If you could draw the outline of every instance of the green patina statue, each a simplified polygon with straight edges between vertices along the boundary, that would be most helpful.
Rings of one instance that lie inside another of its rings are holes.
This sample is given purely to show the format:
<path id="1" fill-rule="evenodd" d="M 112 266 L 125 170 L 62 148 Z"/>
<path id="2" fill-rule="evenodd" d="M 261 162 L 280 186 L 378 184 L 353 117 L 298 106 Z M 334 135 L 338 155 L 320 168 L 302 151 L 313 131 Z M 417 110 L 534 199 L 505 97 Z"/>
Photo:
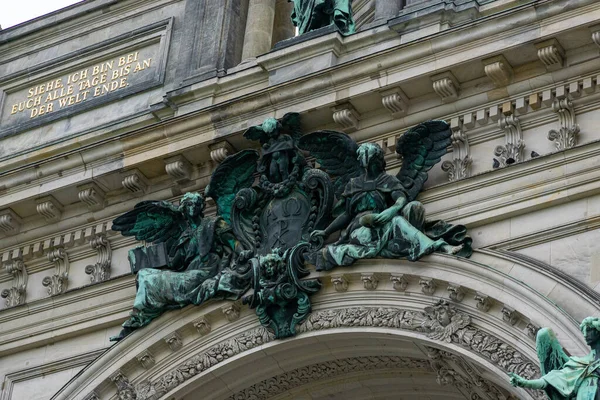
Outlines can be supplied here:
<path id="1" fill-rule="evenodd" d="M 321 242 L 331 234 L 344 229 L 338 241 L 312 254 L 311 260 L 319 270 L 328 270 L 336 266 L 347 266 L 359 259 L 380 257 L 387 258 L 407 258 L 414 261 L 435 251 L 466 256 L 472 253 L 470 238 L 466 236 L 466 227 L 458 225 L 453 226 L 440 221 L 426 221 L 424 208 L 421 203 L 414 201 L 427 178 L 427 171 L 441 159 L 450 143 L 450 129 L 444 121 L 430 121 L 411 129 L 399 139 L 396 150 L 403 158 L 402 168 L 396 177 L 386 174 L 383 150 L 377 144 L 369 143 L 358 146 L 348 135 L 330 131 L 321 131 L 304 136 L 300 141 L 300 147 L 310 152 L 328 173 L 336 178 L 337 196 L 339 200 L 337 218 L 324 230 L 314 231 L 311 235 L 312 242 Z"/>
<path id="2" fill-rule="evenodd" d="M 316 279 L 307 279 L 309 273 L 304 266 L 306 260 L 322 269 L 350 265 L 356 260 L 376 257 L 417 259 L 434 251 L 469 256 L 471 240 L 463 226 L 453 226 L 442 221 L 425 221 L 423 206 L 414 200 L 427 179 L 427 171 L 441 159 L 450 143 L 450 128 L 443 120 L 426 122 L 410 130 L 398 140 L 397 151 L 403 158 L 403 165 L 397 177 L 386 174 L 382 148 L 374 144 L 357 145 L 347 134 L 322 130 L 302 137 L 299 113 L 288 113 L 280 119 L 270 118 L 246 131 L 244 137 L 261 143 L 261 151 L 244 150 L 226 158 L 214 171 L 204 194 L 216 201 L 217 216 L 204 216 L 204 197 L 197 193 L 185 194 L 177 207 L 166 201 L 144 201 L 114 220 L 112 229 L 153 245 L 130 250 L 130 259 L 138 287 L 133 309 L 120 334 L 110 340 L 120 340 L 134 330 L 145 326 L 165 311 L 192 304 L 198 305 L 210 299 L 240 299 L 254 309 L 261 323 L 271 329 L 278 339 L 295 335 L 297 325 L 306 319 L 311 309 L 309 296 L 319 290 L 321 283 Z M 317 159 L 323 169 L 311 168 L 303 155 L 307 151 Z M 344 230 L 336 244 L 324 245 L 326 237 L 339 230 Z"/>
<path id="3" fill-rule="evenodd" d="M 294 25 L 298 27 L 299 35 L 324 27 L 335 24 L 343 35 L 349 35 L 355 32 L 355 24 L 353 19 L 352 6 L 352 0 L 287 0 L 294 3 L 294 7 L 291 18 Z"/>
<path id="4" fill-rule="evenodd" d="M 600 400 L 600 391 L 598 387 L 600 375 L 600 318 L 594 317 L 588 317 L 583 320 L 580 327 L 587 343 L 592 351 L 585 357 L 569 357 L 564 351 L 552 330 L 548 328 L 541 328 L 537 335 L 536 347 L 541 369 L 542 378 L 534 380 L 527 380 L 513 373 L 510 374 L 510 383 L 514 386 L 522 387 L 527 389 L 544 390 L 551 400 Z"/>

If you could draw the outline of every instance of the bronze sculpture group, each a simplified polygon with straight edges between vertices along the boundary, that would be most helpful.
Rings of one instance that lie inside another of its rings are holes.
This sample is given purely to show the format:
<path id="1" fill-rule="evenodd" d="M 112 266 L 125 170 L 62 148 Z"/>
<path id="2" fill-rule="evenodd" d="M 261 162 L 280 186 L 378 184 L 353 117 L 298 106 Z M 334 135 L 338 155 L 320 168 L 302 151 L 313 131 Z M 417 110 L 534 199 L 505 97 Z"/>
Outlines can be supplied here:
<path id="1" fill-rule="evenodd" d="M 247 129 L 246 138 L 260 142 L 262 151 L 244 150 L 225 159 L 215 170 L 204 194 L 214 199 L 217 206 L 217 216 L 203 216 L 204 197 L 197 193 L 187 193 L 177 207 L 166 201 L 145 201 L 114 221 L 113 230 L 163 247 L 167 260 L 165 268 L 141 268 L 137 276 L 138 289 L 133 311 L 116 340 L 147 324 L 163 312 L 191 304 L 200 304 L 211 298 L 239 299 L 252 287 L 253 294 L 242 299 L 258 312 L 260 321 L 281 337 L 294 335 L 296 325 L 304 320 L 310 311 L 308 296 L 321 288 L 317 279 L 306 279 L 305 262 L 313 263 L 319 269 L 347 266 L 360 259 L 380 257 L 417 259 L 434 251 L 469 256 L 471 252 L 471 240 L 463 226 L 425 220 L 423 206 L 414 200 L 427 179 L 427 173 L 442 157 L 450 143 L 450 128 L 444 121 L 429 121 L 409 130 L 398 140 L 396 152 L 403 157 L 403 164 L 397 176 L 386 174 L 383 150 L 375 144 L 369 143 L 360 146 L 344 133 L 332 131 L 319 131 L 302 136 L 299 113 L 289 113 L 280 119 L 268 118 L 263 124 Z M 310 168 L 304 153 L 311 154 L 320 164 L 322 169 Z M 326 237 L 337 231 L 343 231 L 335 243 L 325 244 Z M 141 262 L 130 256 L 132 264 Z"/>

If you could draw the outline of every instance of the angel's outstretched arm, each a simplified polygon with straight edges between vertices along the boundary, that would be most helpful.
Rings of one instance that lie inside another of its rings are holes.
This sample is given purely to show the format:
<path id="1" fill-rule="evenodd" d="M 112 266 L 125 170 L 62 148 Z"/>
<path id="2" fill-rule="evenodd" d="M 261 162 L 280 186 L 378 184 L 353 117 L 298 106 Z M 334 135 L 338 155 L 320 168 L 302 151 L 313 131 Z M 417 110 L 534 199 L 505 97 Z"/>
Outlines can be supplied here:
<path id="1" fill-rule="evenodd" d="M 510 382 L 512 386 L 518 387 L 522 387 L 527 389 L 531 389 L 540 390 L 547 388 L 547 382 L 542 378 L 534 380 L 529 380 L 525 379 L 518 375 L 510 372 Z"/>

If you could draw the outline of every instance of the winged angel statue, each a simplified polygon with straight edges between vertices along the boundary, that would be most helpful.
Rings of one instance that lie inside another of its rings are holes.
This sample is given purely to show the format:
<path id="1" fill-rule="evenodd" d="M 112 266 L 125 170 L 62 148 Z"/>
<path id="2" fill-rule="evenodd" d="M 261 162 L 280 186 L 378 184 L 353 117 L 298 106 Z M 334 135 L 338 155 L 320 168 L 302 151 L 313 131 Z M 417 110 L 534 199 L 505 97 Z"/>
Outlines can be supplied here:
<path id="1" fill-rule="evenodd" d="M 319 290 L 321 284 L 315 279 L 305 279 L 309 273 L 304 267 L 305 261 L 313 262 L 319 270 L 350 265 L 357 259 L 380 257 L 417 259 L 434 251 L 469 256 L 471 252 L 471 240 L 463 226 L 425 220 L 423 205 L 414 201 L 427 179 L 427 173 L 442 157 L 450 143 L 450 129 L 444 121 L 425 122 L 410 130 L 399 139 L 396 150 L 404 160 L 397 177 L 386 174 L 383 150 L 377 145 L 369 143 L 359 146 L 347 134 L 331 131 L 319 131 L 302 136 L 299 113 L 289 113 L 280 119 L 268 118 L 263 124 L 249 128 L 243 136 L 260 143 L 261 151 L 244 150 L 226 158 L 214 171 L 204 195 L 214 199 L 217 207 L 216 216 L 204 216 L 205 200 L 202 194 L 187 193 L 177 207 L 166 201 L 144 201 L 113 221 L 113 230 L 162 247 L 167 261 L 159 268 L 151 263 L 138 271 L 136 282 L 138 287 L 131 315 L 120 334 L 112 339 L 119 340 L 135 330 L 148 324 L 166 310 L 180 308 L 190 304 L 198 305 L 212 298 L 241 299 L 254 308 L 262 324 L 272 329 L 278 338 L 295 335 L 295 329 L 310 313 L 309 295 Z M 305 158 L 306 151 L 320 163 L 322 169 L 310 168 Z M 343 231 L 335 243 L 325 244 L 326 238 L 337 231 Z M 137 262 L 130 251 L 130 263 Z M 243 297 L 252 288 L 252 294 Z"/>
<path id="2" fill-rule="evenodd" d="M 543 328 L 538 331 L 536 341 L 536 346 L 542 378 L 534 380 L 527 380 L 513 373 L 509 374 L 511 385 L 529 389 L 544 390 L 551 400 L 600 400 L 600 393 L 598 386 L 600 375 L 600 318 L 594 317 L 587 317 L 582 322 L 580 327 L 587 343 L 592 351 L 585 357 L 569 357 L 564 351 L 554 333 L 550 328 Z"/>

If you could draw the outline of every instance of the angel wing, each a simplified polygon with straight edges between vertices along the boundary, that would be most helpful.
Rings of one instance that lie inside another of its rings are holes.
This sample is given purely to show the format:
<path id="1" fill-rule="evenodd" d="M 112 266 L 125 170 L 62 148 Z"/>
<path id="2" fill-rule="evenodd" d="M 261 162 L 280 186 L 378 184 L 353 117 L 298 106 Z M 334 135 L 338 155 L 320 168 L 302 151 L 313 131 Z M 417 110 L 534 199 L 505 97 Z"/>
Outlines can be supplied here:
<path id="1" fill-rule="evenodd" d="M 259 158 L 258 152 L 254 150 L 244 150 L 228 157 L 216 168 L 211 177 L 210 183 L 205 190 L 205 195 L 213 198 L 217 205 L 217 214 L 224 218 L 227 223 L 231 224 L 230 216 L 231 214 L 231 209 L 237 193 L 242 189 L 252 186 Z"/>
<path id="2" fill-rule="evenodd" d="M 352 177 L 357 177 L 361 172 L 361 168 L 357 158 L 357 152 L 358 146 L 356 142 L 344 133 L 326 130 L 317 131 L 301 137 L 298 147 L 303 150 L 308 151 L 318 162 L 322 167 L 333 179 L 333 183 L 336 196 L 339 199 L 346 185 Z"/>
<path id="3" fill-rule="evenodd" d="M 568 355 L 566 354 L 552 329 L 548 328 L 541 328 L 538 332 L 536 338 L 536 347 L 538 358 L 540 362 L 540 366 L 541 374 L 544 375 L 553 370 L 562 369 L 564 365 L 569 359 Z"/>
<path id="4" fill-rule="evenodd" d="M 290 135 L 294 140 L 296 144 L 300 139 L 302 135 L 302 132 L 300 118 L 300 114 L 295 112 L 290 112 L 292 113 L 287 113 L 282 117 L 280 121 L 282 125 L 283 129 L 282 133 Z"/>
<path id="5" fill-rule="evenodd" d="M 397 175 L 397 177 L 406 191 L 408 198 L 408 202 L 414 200 L 421 190 L 428 177 L 428 171 L 436 164 L 440 161 L 442 156 L 446 154 L 447 148 L 451 143 L 451 130 L 448 124 L 443 121 L 427 121 L 412 128 L 399 138 L 396 147 L 396 151 L 403 159 L 402 167 Z"/>
<path id="6" fill-rule="evenodd" d="M 182 213 L 172 204 L 166 201 L 143 201 L 135 205 L 133 209 L 118 217 L 113 221 L 112 230 L 119 231 L 125 236 L 133 236 L 138 240 L 143 240 L 148 242 L 157 243 L 165 242 L 166 246 L 167 254 L 170 254 L 173 247 L 187 227 L 187 223 Z"/>
<path id="7" fill-rule="evenodd" d="M 540 364 L 540 371 L 543 376 L 553 370 L 562 369 L 567 361 L 569 360 L 569 356 L 566 354 L 552 329 L 548 328 L 541 328 L 538 332 L 536 338 L 536 348 L 538 357 Z M 552 400 L 561 400 L 565 399 L 551 386 L 549 385 L 545 390 L 548 396 Z"/>

